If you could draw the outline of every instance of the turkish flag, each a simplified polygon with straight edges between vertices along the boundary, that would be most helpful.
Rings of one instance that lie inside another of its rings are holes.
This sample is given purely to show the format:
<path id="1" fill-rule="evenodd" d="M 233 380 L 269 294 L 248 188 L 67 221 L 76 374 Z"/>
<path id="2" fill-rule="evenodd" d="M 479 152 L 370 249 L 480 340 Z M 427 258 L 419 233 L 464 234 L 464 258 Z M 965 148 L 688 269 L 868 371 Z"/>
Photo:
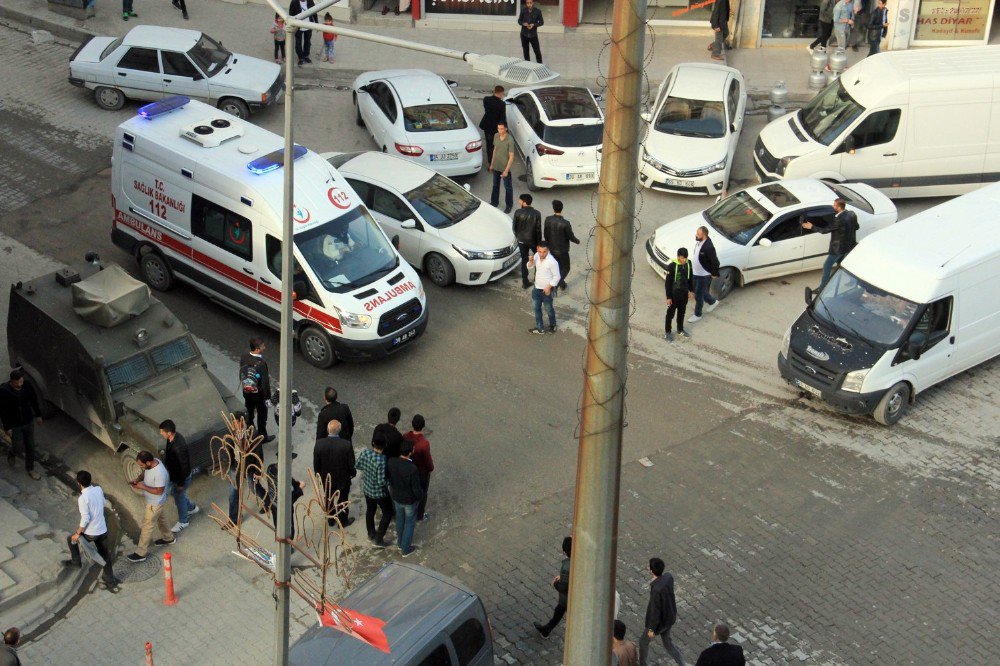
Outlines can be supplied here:
<path id="1" fill-rule="evenodd" d="M 385 622 L 377 618 L 368 616 L 327 602 L 325 610 L 321 611 L 319 615 L 319 620 L 322 626 L 326 626 L 342 631 L 359 639 L 373 647 L 386 653 L 390 653 L 388 641 L 383 629 Z"/>

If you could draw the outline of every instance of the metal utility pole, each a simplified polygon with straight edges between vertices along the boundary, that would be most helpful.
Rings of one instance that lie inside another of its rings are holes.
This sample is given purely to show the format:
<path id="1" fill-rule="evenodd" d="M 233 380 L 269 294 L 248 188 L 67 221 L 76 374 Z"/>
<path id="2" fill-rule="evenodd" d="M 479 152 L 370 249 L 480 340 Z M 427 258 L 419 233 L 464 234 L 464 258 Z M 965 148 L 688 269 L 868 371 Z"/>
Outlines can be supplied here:
<path id="1" fill-rule="evenodd" d="M 599 188 L 592 274 L 589 284 L 590 308 L 580 431 L 567 628 L 563 664 L 575 666 L 610 664 L 618 515 L 625 380 L 626 373 L 637 169 L 637 152 L 647 0 L 614 0 L 606 115 Z"/>

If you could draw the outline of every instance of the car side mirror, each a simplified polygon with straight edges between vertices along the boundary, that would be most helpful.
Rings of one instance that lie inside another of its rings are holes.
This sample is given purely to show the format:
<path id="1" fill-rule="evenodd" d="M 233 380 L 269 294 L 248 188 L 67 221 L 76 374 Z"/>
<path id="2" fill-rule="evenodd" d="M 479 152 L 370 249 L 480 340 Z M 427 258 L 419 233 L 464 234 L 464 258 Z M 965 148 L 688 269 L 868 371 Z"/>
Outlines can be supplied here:
<path id="1" fill-rule="evenodd" d="M 402 229 L 417 229 L 417 222 L 413 219 L 408 219 L 403 221 L 402 221 L 400 225 Z"/>
<path id="2" fill-rule="evenodd" d="M 358 92 L 367 93 L 369 93 L 369 86 L 365 85 L 358 88 Z"/>
<path id="3" fill-rule="evenodd" d="M 768 238 L 761 238 L 757 244 L 763 247 L 771 247 L 772 245 L 772 241 Z"/>
<path id="4" fill-rule="evenodd" d="M 814 295 L 813 291 L 810 287 L 806 286 L 804 292 L 805 302 L 807 306 L 811 305 Z"/>
<path id="5" fill-rule="evenodd" d="M 730 129 L 731 133 L 735 133 L 737 130 L 737 125 L 735 122 L 730 125 Z"/>
<path id="6" fill-rule="evenodd" d="M 471 186 L 469 183 L 465 183 L 463 186 L 464 188 L 467 192 L 471 192 Z"/>
<path id="7" fill-rule="evenodd" d="M 844 139 L 843 145 L 843 151 L 849 154 L 854 154 L 856 149 L 856 145 L 855 140 L 853 136 L 849 136 Z"/>
<path id="8" fill-rule="evenodd" d="M 603 102 L 604 100 L 603 94 L 597 93 L 592 93 L 593 96 L 595 100 L 599 103 Z"/>
<path id="9" fill-rule="evenodd" d="M 909 357 L 914 360 L 918 360 L 926 347 L 927 337 L 923 332 L 915 331 L 911 335 L 906 346 L 906 352 Z"/>
<path id="10" fill-rule="evenodd" d="M 302 299 L 308 290 L 305 282 L 299 281 L 294 281 L 293 284 L 293 301 L 297 301 Z"/>
<path id="11" fill-rule="evenodd" d="M 446 82 L 449 87 L 453 88 L 457 88 L 458 84 L 457 81 L 446 79 Z"/>
<path id="12" fill-rule="evenodd" d="M 650 122 L 652 118 L 652 117 L 651 113 L 647 111 L 648 112 L 645 112 L 641 113 L 641 119 L 645 122 Z"/>

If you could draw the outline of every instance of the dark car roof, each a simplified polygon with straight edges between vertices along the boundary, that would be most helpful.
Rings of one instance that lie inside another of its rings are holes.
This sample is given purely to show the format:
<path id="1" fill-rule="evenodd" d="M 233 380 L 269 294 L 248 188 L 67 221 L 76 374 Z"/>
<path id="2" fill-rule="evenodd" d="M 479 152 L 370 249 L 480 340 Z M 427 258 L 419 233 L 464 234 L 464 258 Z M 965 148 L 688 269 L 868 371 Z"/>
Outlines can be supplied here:
<path id="1" fill-rule="evenodd" d="M 317 625 L 309 629 L 291 648 L 289 662 L 294 666 L 345 666 L 349 664 L 372 666 L 408 663 L 409 651 L 429 634 L 435 634 L 441 630 L 443 624 L 477 600 L 476 595 L 461 583 L 421 566 L 407 563 L 390 563 L 339 602 L 342 607 L 381 619 L 386 623 L 384 629 L 392 653 L 386 654 L 338 630 Z"/>

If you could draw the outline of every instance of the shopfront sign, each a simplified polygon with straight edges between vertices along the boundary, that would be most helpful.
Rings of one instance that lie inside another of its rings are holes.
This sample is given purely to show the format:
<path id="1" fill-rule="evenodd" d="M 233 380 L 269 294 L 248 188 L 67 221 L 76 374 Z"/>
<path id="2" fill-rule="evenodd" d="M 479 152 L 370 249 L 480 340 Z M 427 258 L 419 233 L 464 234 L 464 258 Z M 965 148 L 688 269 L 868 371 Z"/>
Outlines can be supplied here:
<path id="1" fill-rule="evenodd" d="M 965 42 L 984 42 L 987 36 L 992 0 L 920 0 L 913 41 L 938 42 L 960 41 Z"/>
<path id="2" fill-rule="evenodd" d="M 467 15 L 504 16 L 516 16 L 519 4 L 517 0 L 424 0 L 424 10 L 426 14 Z"/>

